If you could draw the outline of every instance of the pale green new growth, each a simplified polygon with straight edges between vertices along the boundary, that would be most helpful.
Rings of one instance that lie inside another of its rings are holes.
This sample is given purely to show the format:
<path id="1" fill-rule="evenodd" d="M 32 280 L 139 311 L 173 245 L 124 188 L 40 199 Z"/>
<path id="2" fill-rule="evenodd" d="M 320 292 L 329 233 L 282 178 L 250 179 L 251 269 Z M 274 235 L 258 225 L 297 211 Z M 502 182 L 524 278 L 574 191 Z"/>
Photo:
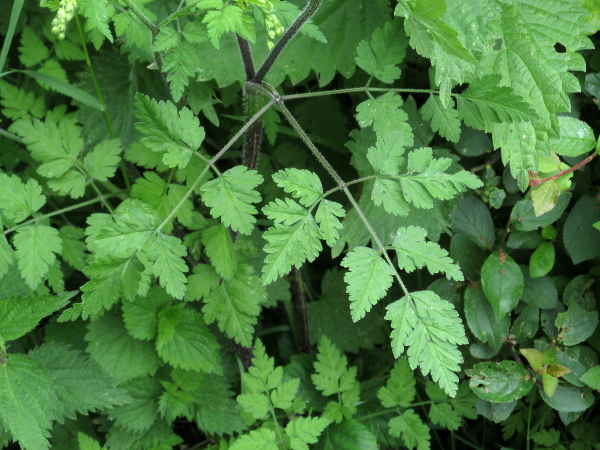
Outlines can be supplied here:
<path id="1" fill-rule="evenodd" d="M 445 272 L 447 278 L 462 281 L 464 277 L 459 267 L 453 263 L 446 250 L 442 249 L 437 243 L 425 240 L 428 231 L 420 227 L 410 226 L 407 228 L 402 227 L 398 231 L 393 241 L 392 248 L 397 252 L 398 264 L 399 268 L 407 272 L 411 272 L 418 268 L 427 267 L 430 273 L 434 274 L 440 272 Z"/>
<path id="2" fill-rule="evenodd" d="M 370 310 L 372 306 L 385 296 L 393 281 L 394 269 L 388 265 L 377 251 L 366 247 L 357 247 L 342 260 L 341 265 L 349 269 L 344 278 L 347 284 L 347 291 L 349 295 L 351 303 L 350 307 L 353 320 L 358 321 Z"/>
<path id="3" fill-rule="evenodd" d="M 425 375 L 431 373 L 432 377 L 451 397 L 457 393 L 458 378 L 456 374 L 460 369 L 459 364 L 463 362 L 463 358 L 457 346 L 467 344 L 464 328 L 456 310 L 451 303 L 441 299 L 438 295 L 431 291 L 419 291 L 411 293 L 386 307 L 388 311 L 385 318 L 391 321 L 392 329 L 392 348 L 395 356 L 399 357 L 407 347 L 408 360 L 413 371 L 418 366 Z"/>

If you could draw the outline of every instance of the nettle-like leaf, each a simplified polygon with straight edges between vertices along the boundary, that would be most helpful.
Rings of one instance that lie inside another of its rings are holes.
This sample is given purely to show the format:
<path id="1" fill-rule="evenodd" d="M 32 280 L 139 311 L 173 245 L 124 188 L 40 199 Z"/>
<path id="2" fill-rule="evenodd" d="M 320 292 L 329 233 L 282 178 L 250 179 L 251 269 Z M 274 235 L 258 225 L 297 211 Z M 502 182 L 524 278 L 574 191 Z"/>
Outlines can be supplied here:
<path id="1" fill-rule="evenodd" d="M 387 311 L 385 318 L 391 321 L 392 329 L 392 348 L 395 356 L 399 357 L 407 347 L 408 360 L 413 371 L 418 365 L 424 374 L 431 373 L 432 377 L 448 395 L 453 396 L 457 393 L 458 379 L 455 372 L 460 371 L 459 364 L 463 362 L 463 358 L 457 346 L 467 344 L 464 327 L 457 312 L 450 302 L 441 299 L 438 295 L 431 291 L 418 291 L 409 294 L 394 302 L 386 307 Z"/>
<path id="2" fill-rule="evenodd" d="M 211 208 L 211 215 L 222 220 L 223 224 L 229 227 L 234 231 L 238 231 L 243 234 L 250 234 L 256 221 L 254 215 L 258 210 L 251 204 L 261 202 L 261 195 L 254 189 L 263 182 L 263 177 L 254 170 L 249 170 L 244 166 L 236 166 L 224 172 L 217 178 L 206 183 L 200 188 L 203 202 Z"/>
<path id="3" fill-rule="evenodd" d="M 6 363 L 0 365 L 0 419 L 5 430 L 25 449 L 29 450 L 50 448 L 49 438 L 52 421 L 56 418 L 58 401 L 50 374 L 44 366 L 34 358 L 19 354 L 14 354 L 9 356 Z"/>
<path id="4" fill-rule="evenodd" d="M 341 265 L 349 269 L 344 278 L 347 284 L 347 290 L 351 303 L 350 307 L 353 320 L 356 321 L 360 320 L 379 300 L 385 296 L 393 281 L 393 277 L 395 273 L 394 269 L 382 258 L 381 253 L 373 249 L 365 247 L 356 247 L 342 260 Z"/>
<path id="5" fill-rule="evenodd" d="M 266 300 L 266 291 L 251 266 L 244 264 L 239 264 L 231 278 L 221 281 L 221 284 L 204 297 L 205 304 L 202 311 L 208 325 L 216 320 L 219 325 L 219 329 L 240 344 L 246 347 L 251 347 L 254 326 L 257 322 L 257 317 L 261 311 L 260 304 Z"/>
<path id="6" fill-rule="evenodd" d="M 400 78 L 400 69 L 396 66 L 401 63 L 405 56 L 408 43 L 404 36 L 401 22 L 397 20 L 391 23 L 386 23 L 383 28 L 379 28 L 373 32 L 370 42 L 362 40 L 357 48 L 357 54 L 356 61 L 357 65 L 371 75 L 385 83 L 393 83 L 396 79 Z"/>
<path id="7" fill-rule="evenodd" d="M 172 102 L 158 102 L 142 94 L 137 94 L 134 101 L 135 115 L 138 120 L 136 127 L 144 136 L 140 141 L 151 150 L 162 154 L 162 162 L 169 167 L 175 167 L 182 168 L 186 167 L 194 152 L 198 150 L 205 136 L 205 131 L 192 111 L 185 107 L 179 111 Z"/>
<path id="8" fill-rule="evenodd" d="M 434 274 L 440 272 L 445 272 L 447 278 L 462 281 L 464 277 L 458 266 L 453 263 L 446 250 L 442 249 L 436 242 L 426 242 L 427 231 L 420 227 L 410 226 L 406 228 L 403 227 L 399 229 L 393 242 L 392 247 L 397 253 L 399 268 L 404 271 L 411 272 L 418 268 L 427 267 L 430 273 Z"/>

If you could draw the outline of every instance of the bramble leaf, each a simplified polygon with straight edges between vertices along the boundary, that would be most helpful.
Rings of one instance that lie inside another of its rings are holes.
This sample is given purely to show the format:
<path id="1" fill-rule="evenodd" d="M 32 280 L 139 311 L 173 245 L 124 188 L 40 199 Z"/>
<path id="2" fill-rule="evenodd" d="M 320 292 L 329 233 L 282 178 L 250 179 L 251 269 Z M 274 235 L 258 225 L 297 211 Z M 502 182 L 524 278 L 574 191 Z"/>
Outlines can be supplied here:
<path id="1" fill-rule="evenodd" d="M 392 283 L 395 272 L 376 250 L 365 247 L 356 247 L 342 260 L 341 265 L 349 269 L 344 278 L 347 284 L 347 290 L 351 302 L 350 306 L 353 320 L 358 321 L 370 310 L 372 306 L 385 296 Z"/>
<path id="2" fill-rule="evenodd" d="M 442 249 L 437 243 L 425 240 L 428 231 L 420 227 L 410 226 L 407 228 L 399 228 L 391 247 L 396 251 L 398 259 L 398 265 L 401 270 L 411 272 L 418 268 L 427 267 L 430 273 L 434 274 L 440 272 L 445 272 L 447 278 L 462 281 L 464 277 L 458 266 L 453 263 L 446 250 Z"/>
<path id="3" fill-rule="evenodd" d="M 211 208 L 211 216 L 220 218 L 225 226 L 229 227 L 234 231 L 238 231 L 243 234 L 251 234 L 256 219 L 253 215 L 257 213 L 256 208 L 251 204 L 260 202 L 261 196 L 254 188 L 263 182 L 263 177 L 254 170 L 249 170 L 244 166 L 236 166 L 224 172 L 217 178 L 206 183 L 200 188 L 203 202 Z"/>

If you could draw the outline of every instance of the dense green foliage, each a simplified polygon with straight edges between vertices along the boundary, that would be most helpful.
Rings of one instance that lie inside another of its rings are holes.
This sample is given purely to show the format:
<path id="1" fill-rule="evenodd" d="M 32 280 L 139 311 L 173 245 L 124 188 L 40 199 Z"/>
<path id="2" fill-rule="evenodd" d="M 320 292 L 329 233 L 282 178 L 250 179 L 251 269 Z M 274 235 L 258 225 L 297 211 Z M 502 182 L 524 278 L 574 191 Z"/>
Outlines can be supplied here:
<path id="1" fill-rule="evenodd" d="M 594 50 L 600 25 L 600 2 L 594 0 L 43 0 L 15 0 L 11 8 L 0 8 L 0 267 L 0 447 L 29 449 L 137 449 L 212 448 L 237 450 L 493 448 L 600 449 L 598 297 L 600 272 L 600 167 L 594 158 L 599 148 L 600 52 Z"/>

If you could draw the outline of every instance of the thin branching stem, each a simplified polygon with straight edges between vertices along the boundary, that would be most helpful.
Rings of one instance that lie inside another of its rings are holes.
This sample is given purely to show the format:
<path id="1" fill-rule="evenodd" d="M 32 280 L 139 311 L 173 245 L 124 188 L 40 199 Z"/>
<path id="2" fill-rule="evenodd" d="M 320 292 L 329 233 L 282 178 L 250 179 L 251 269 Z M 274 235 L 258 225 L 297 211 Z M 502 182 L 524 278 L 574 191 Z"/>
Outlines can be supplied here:
<path id="1" fill-rule="evenodd" d="M 337 173 L 331 165 L 312 142 L 298 123 L 295 118 L 283 103 L 280 98 L 276 98 L 279 108 L 290 124 L 295 129 L 299 136 L 304 142 L 321 164 L 334 179 L 336 183 L 341 189 L 349 200 L 367 229 L 379 251 L 391 268 L 393 268 L 396 278 L 406 296 L 410 298 L 410 294 L 385 249 L 385 247 L 362 210 L 347 187 L 348 185 Z"/>
<path id="2" fill-rule="evenodd" d="M 170 213 L 158 227 L 157 226 L 156 232 L 160 232 L 164 227 L 176 215 L 178 211 L 198 186 L 204 177 L 209 168 L 214 166 L 215 162 L 222 157 L 225 152 L 229 150 L 238 139 L 251 127 L 253 123 L 260 119 L 263 114 L 276 103 L 275 98 L 269 102 L 254 115 L 208 163 L 206 167 L 205 167 L 192 185 L 176 206 L 172 209 Z"/>
<path id="3" fill-rule="evenodd" d="M 105 202 L 107 197 L 115 197 L 126 191 L 119 191 L 111 194 L 101 195 L 96 198 L 83 202 L 60 209 L 31 219 L 6 230 L 2 232 L 5 236 L 13 232 L 19 228 L 33 223 L 59 215 L 61 215 L 74 210 L 88 206 L 95 203 L 101 202 Z"/>
<path id="4" fill-rule="evenodd" d="M 158 28 L 143 12 L 134 2 L 133 0 L 123 0 L 126 5 L 133 13 L 135 15 L 142 21 L 146 27 L 148 27 L 151 32 L 155 35 L 158 33 Z"/>
<path id="5" fill-rule="evenodd" d="M 362 87 L 328 90 L 295 94 L 285 95 L 281 96 L 281 100 L 284 101 L 309 98 L 323 96 L 347 94 L 353 93 L 372 92 L 390 92 L 405 93 L 428 94 L 439 94 L 439 90 L 423 89 L 397 88 L 375 88 L 367 86 Z M 457 96 L 460 94 L 450 94 L 453 96 Z"/>

